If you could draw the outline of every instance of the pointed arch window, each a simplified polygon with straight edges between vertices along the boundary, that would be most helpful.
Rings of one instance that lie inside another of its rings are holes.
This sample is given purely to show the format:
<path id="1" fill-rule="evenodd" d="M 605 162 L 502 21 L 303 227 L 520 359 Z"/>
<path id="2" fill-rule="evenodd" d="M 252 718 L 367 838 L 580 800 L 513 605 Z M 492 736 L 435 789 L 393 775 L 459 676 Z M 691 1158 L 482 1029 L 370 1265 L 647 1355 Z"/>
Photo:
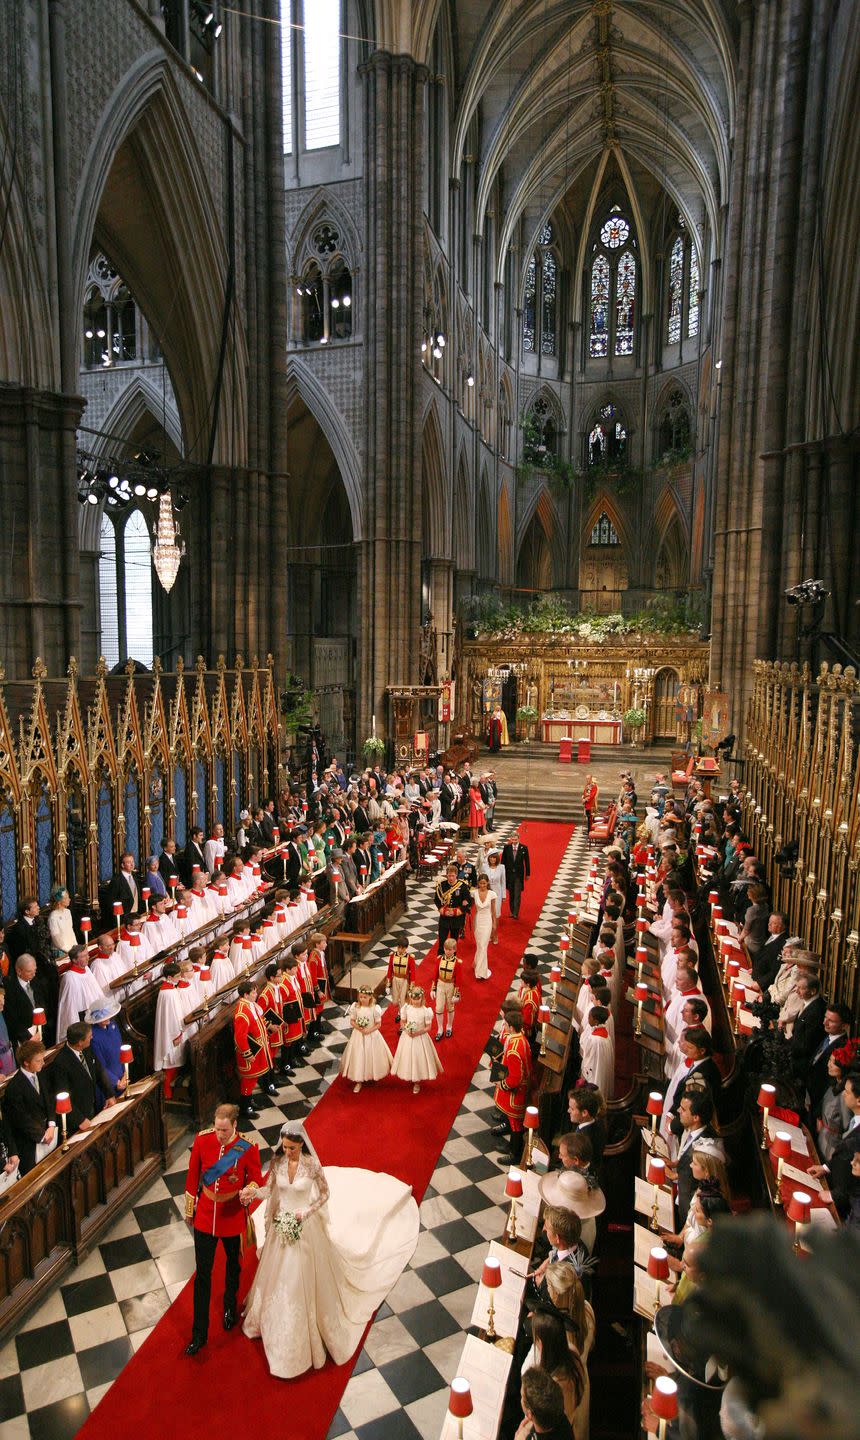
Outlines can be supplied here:
<path id="1" fill-rule="evenodd" d="M 523 302 L 522 345 L 524 353 L 535 353 L 539 347 L 541 355 L 555 355 L 557 346 L 557 303 L 558 265 L 554 247 L 554 232 L 550 222 L 545 222 L 538 237 L 538 245 L 528 264 Z"/>
<path id="2" fill-rule="evenodd" d="M 677 218 L 677 231 L 672 242 L 669 253 L 667 285 L 667 322 L 666 339 L 668 344 L 678 344 L 685 336 L 691 338 L 698 336 L 700 320 L 700 296 L 701 276 L 698 254 L 685 225 L 683 218 L 680 214 Z"/>
<path id="3" fill-rule="evenodd" d="M 606 462 L 611 465 L 617 465 L 623 462 L 626 454 L 627 436 L 626 428 L 614 404 L 610 402 L 600 408 L 596 422 L 588 437 L 588 465 L 593 466 Z"/>
<path id="4" fill-rule="evenodd" d="M 283 146 L 285 155 L 293 152 L 295 141 L 294 115 L 298 118 L 298 146 L 308 151 L 337 146 L 341 143 L 341 116 L 340 112 L 342 23 L 340 0 L 280 0 L 281 63 L 283 118 Z M 304 84 L 296 84 L 301 75 Z"/>
<path id="5" fill-rule="evenodd" d="M 594 244 L 590 278 L 590 321 L 589 354 L 591 358 L 634 355 L 637 303 L 637 242 L 630 222 L 615 205 L 600 225 Z"/>
<path id="6" fill-rule="evenodd" d="M 592 546 L 606 547 L 619 545 L 619 537 L 613 524 L 605 511 L 600 514 L 592 529 L 590 540 Z"/>
<path id="7" fill-rule="evenodd" d="M 99 574 L 101 651 L 110 668 L 129 656 L 149 667 L 153 664 L 154 647 L 151 538 L 145 515 L 137 509 L 115 522 L 106 512 L 102 515 L 100 529 Z"/>
<path id="8" fill-rule="evenodd" d="M 679 234 L 675 239 L 670 252 L 669 277 L 668 343 L 677 343 L 681 337 L 683 290 L 684 247 L 682 238 Z"/>
<path id="9" fill-rule="evenodd" d="M 619 259 L 616 279 L 615 354 L 619 356 L 633 354 L 634 323 L 636 292 L 636 263 L 632 252 L 628 250 L 623 253 Z"/>
<path id="10" fill-rule="evenodd" d="M 605 357 L 608 353 L 609 315 L 608 317 L 610 274 L 609 262 L 603 254 L 598 254 L 593 262 L 591 276 L 591 326 L 590 355 L 595 358 Z"/>
<path id="11" fill-rule="evenodd" d="M 688 336 L 693 337 L 698 334 L 699 326 L 699 295 L 700 283 L 698 255 L 694 247 L 691 246 L 689 276 L 688 305 Z"/>

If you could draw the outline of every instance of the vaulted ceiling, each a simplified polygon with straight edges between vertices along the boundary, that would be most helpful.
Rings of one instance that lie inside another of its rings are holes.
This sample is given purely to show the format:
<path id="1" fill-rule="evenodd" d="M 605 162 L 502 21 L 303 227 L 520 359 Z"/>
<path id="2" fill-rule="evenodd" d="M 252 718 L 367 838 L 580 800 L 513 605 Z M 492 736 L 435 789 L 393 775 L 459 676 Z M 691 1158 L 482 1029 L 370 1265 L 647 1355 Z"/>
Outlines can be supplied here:
<path id="1" fill-rule="evenodd" d="M 537 223 L 568 195 L 576 193 L 575 229 L 584 235 L 611 176 L 621 176 L 633 205 L 657 189 L 684 217 L 705 265 L 719 247 L 721 208 L 726 204 L 736 101 L 734 7 L 725 0 L 484 0 L 436 0 L 436 20 L 445 44 L 435 50 L 447 70 L 452 118 L 450 165 L 452 179 L 461 177 L 463 164 L 476 163 L 479 183 L 474 230 L 483 234 L 488 211 L 496 215 L 502 257 L 524 214 Z M 425 5 L 418 3 L 423 34 L 427 32 Z"/>

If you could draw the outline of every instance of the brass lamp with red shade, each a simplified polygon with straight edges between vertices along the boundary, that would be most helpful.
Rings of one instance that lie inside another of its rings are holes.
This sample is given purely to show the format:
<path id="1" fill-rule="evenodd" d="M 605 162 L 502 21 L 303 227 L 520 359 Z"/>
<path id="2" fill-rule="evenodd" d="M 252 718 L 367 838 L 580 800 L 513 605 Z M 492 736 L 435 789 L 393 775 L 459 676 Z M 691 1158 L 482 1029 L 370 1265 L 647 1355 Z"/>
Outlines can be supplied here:
<path id="1" fill-rule="evenodd" d="M 649 988 L 646 982 L 639 980 L 636 984 L 634 993 L 637 1006 L 637 1011 L 634 1032 L 637 1036 L 642 1034 L 642 1011 L 644 1002 L 649 998 Z"/>
<path id="2" fill-rule="evenodd" d="M 130 1078 L 129 1072 L 129 1068 L 133 1060 L 133 1047 L 129 1044 L 125 1043 L 120 1046 L 119 1058 L 124 1067 L 124 1072 L 127 1086 Z"/>
<path id="3" fill-rule="evenodd" d="M 542 1004 L 539 1008 L 538 1020 L 541 1027 L 541 1042 L 539 1054 L 542 1057 L 546 1055 L 546 1038 L 547 1028 L 550 1022 L 551 1016 L 550 1006 Z"/>
<path id="4" fill-rule="evenodd" d="M 521 1172 L 513 1167 L 509 1172 L 506 1180 L 505 1195 L 511 1202 L 511 1206 L 508 1227 L 509 1238 L 512 1243 L 517 1240 L 516 1215 L 517 1201 L 523 1197 L 523 1181 Z"/>
<path id="5" fill-rule="evenodd" d="M 762 1111 L 762 1132 L 761 1149 L 766 1150 L 768 1142 L 767 1122 L 769 1112 L 776 1100 L 776 1086 L 766 1082 L 760 1085 L 757 1101 L 759 1107 Z"/>
<path id="6" fill-rule="evenodd" d="M 539 1127 L 539 1112 L 537 1106 L 527 1106 L 524 1115 L 524 1127 L 527 1133 L 525 1163 L 527 1170 L 532 1163 L 532 1154 L 535 1134 Z"/>
<path id="7" fill-rule="evenodd" d="M 473 1405 L 469 1381 L 462 1377 L 455 1377 L 451 1383 L 448 1407 L 450 1413 L 457 1419 L 458 1427 L 458 1440 L 463 1440 L 463 1421 L 473 1413 Z"/>
<path id="8" fill-rule="evenodd" d="M 68 1151 L 67 1128 L 66 1116 L 73 1110 L 69 1092 L 58 1092 L 55 1099 L 55 1109 L 60 1118 L 61 1132 L 61 1147 L 63 1152 Z"/>
<path id="9" fill-rule="evenodd" d="M 33 1011 L 32 1016 L 32 1025 L 37 1031 L 35 1038 L 40 1041 L 42 1040 L 42 1030 L 48 1021 L 44 1009 L 40 1007 L 36 1007 Z"/>
<path id="10" fill-rule="evenodd" d="M 488 1255 L 483 1262 L 481 1284 L 486 1287 L 489 1293 L 488 1298 L 488 1322 L 486 1332 L 486 1339 L 495 1341 L 496 1335 L 494 1323 L 494 1304 L 493 1291 L 501 1286 L 501 1267 L 499 1259 Z"/>
<path id="11" fill-rule="evenodd" d="M 653 1200 L 650 1227 L 655 1231 L 659 1230 L 658 1221 L 658 1194 L 666 1179 L 666 1164 L 662 1158 L 651 1155 L 648 1160 L 646 1176 L 647 1183 L 653 1186 Z"/>
<path id="12" fill-rule="evenodd" d="M 777 1162 L 777 1170 L 776 1189 L 774 1200 L 775 1205 L 781 1205 L 781 1187 L 784 1162 L 790 1159 L 792 1152 L 791 1137 L 789 1133 L 778 1131 L 770 1145 L 770 1153 Z"/>
<path id="13" fill-rule="evenodd" d="M 659 1440 L 665 1440 L 667 1425 L 678 1417 L 677 1383 L 668 1376 L 659 1376 L 655 1381 L 653 1389 L 649 1398 L 652 1410 L 658 1421 L 658 1434 Z"/>
<path id="14" fill-rule="evenodd" d="M 637 982 L 642 980 L 643 965 L 648 960 L 648 952 L 646 947 L 642 946 L 637 946 L 635 952 L 635 958 L 637 965 Z"/>
<path id="15" fill-rule="evenodd" d="M 739 1012 L 745 998 L 745 987 L 743 983 L 740 979 L 733 979 L 731 987 L 730 995 L 733 1013 L 733 1028 L 736 1035 L 739 1031 Z"/>
<path id="16" fill-rule="evenodd" d="M 810 1223 L 812 1198 L 809 1193 L 797 1190 L 792 1193 L 791 1199 L 786 1209 L 786 1217 L 795 1224 L 795 1252 L 799 1253 L 801 1246 L 801 1228 Z"/>
<path id="17" fill-rule="evenodd" d="M 660 1284 L 669 1280 L 669 1265 L 668 1252 L 662 1247 L 652 1247 L 649 1254 L 647 1270 L 648 1276 L 655 1280 L 655 1294 L 654 1309 L 655 1315 L 661 1304 L 660 1291 Z"/>
<path id="18" fill-rule="evenodd" d="M 662 1116 L 663 1112 L 663 1096 L 661 1092 L 653 1091 L 649 1093 L 646 1104 L 646 1112 L 651 1118 L 651 1142 L 652 1148 L 656 1135 L 658 1118 Z"/>
<path id="19" fill-rule="evenodd" d="M 113 902 L 112 908 L 116 920 L 117 934 L 117 939 L 119 939 L 121 934 L 121 919 L 123 912 L 123 902 L 118 900 Z"/>

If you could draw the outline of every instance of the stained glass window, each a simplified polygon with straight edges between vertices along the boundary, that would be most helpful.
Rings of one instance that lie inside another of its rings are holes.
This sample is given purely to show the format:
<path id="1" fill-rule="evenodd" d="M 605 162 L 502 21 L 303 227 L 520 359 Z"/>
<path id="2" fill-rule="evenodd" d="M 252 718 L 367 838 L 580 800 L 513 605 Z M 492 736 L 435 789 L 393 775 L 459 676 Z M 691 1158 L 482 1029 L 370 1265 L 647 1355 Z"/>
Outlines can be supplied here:
<path id="1" fill-rule="evenodd" d="M 548 246 L 552 244 L 553 240 L 553 231 L 551 223 L 547 221 L 542 228 L 539 237 L 539 244 L 542 246 Z"/>
<path id="2" fill-rule="evenodd" d="M 616 309 L 615 354 L 619 356 L 633 354 L 634 316 L 636 289 L 636 265 L 634 255 L 628 250 L 621 255 L 618 263 L 616 279 Z"/>
<path id="3" fill-rule="evenodd" d="M 700 283 L 698 258 L 695 248 L 692 247 L 690 257 L 690 269 L 688 307 L 688 333 L 692 338 L 698 334 L 699 324 L 699 293 Z"/>
<path id="4" fill-rule="evenodd" d="M 542 259 L 542 273 L 543 277 L 542 296 L 541 350 L 543 354 L 550 355 L 554 354 L 556 349 L 556 312 L 557 270 L 555 258 L 551 250 L 545 250 Z"/>
<path id="5" fill-rule="evenodd" d="M 536 316 L 537 260 L 533 254 L 528 266 L 524 299 L 523 318 L 523 350 L 527 352 L 535 352 Z"/>
<path id="6" fill-rule="evenodd" d="M 610 215 L 601 228 L 600 236 L 602 243 L 612 250 L 617 249 L 625 244 L 630 234 L 630 227 L 628 221 L 619 215 Z"/>
<path id="7" fill-rule="evenodd" d="M 152 578 L 151 542 L 146 520 L 140 511 L 136 510 L 129 516 L 124 533 L 126 620 L 126 645 L 127 653 L 148 667 L 152 666 L 153 652 Z"/>
<path id="8" fill-rule="evenodd" d="M 669 274 L 668 339 L 668 343 L 677 343 L 681 337 L 683 270 L 683 243 L 681 237 L 677 236 L 670 251 Z"/>
<path id="9" fill-rule="evenodd" d="M 599 253 L 592 264 L 591 289 L 591 322 L 590 353 L 591 357 L 605 357 L 608 353 L 608 327 L 610 270 L 607 258 Z"/>
<path id="10" fill-rule="evenodd" d="M 612 546 L 620 543 L 614 526 L 606 513 L 602 512 L 593 527 L 591 534 L 590 544 L 594 546 Z"/>

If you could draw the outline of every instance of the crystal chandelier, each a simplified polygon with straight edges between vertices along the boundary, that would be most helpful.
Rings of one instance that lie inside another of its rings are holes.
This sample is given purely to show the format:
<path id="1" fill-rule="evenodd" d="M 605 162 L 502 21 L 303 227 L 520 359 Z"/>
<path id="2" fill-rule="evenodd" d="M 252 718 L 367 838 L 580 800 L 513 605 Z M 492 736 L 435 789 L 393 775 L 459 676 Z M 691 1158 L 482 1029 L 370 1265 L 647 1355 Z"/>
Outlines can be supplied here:
<path id="1" fill-rule="evenodd" d="M 156 537 L 152 552 L 153 564 L 160 582 L 165 591 L 169 593 L 175 582 L 181 560 L 186 550 L 180 536 L 178 524 L 174 518 L 172 498 L 169 492 L 160 494 L 156 527 Z"/>

